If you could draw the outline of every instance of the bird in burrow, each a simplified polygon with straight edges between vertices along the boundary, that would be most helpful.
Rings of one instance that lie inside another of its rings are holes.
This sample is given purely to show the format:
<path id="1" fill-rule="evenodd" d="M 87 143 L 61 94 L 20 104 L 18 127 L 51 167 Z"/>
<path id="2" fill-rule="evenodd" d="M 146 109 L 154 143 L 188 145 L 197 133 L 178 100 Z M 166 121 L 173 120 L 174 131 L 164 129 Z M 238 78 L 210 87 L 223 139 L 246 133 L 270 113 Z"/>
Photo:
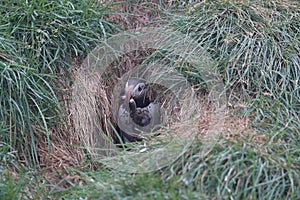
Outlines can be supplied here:
<path id="1" fill-rule="evenodd" d="M 120 106 L 118 114 L 118 121 L 123 137 L 125 134 L 125 141 L 135 141 L 134 137 L 135 138 L 139 138 L 131 136 L 138 136 L 140 132 L 147 132 L 151 131 L 154 127 L 160 123 L 160 106 L 157 104 L 149 101 L 149 99 L 147 96 L 147 88 L 144 82 L 140 80 L 136 79 L 130 79 L 126 84 L 124 91 L 124 95 L 121 96 L 123 102 Z M 135 124 L 130 123 L 132 120 Z"/>

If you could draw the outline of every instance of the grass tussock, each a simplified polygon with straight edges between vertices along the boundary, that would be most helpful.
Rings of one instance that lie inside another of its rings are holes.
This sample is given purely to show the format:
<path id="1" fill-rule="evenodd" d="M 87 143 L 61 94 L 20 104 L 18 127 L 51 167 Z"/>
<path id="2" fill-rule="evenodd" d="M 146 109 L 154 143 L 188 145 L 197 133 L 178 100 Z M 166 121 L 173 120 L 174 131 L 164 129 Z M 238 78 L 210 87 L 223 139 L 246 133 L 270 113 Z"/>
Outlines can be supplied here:
<path id="1" fill-rule="evenodd" d="M 58 1 L 44 1 L 2 1 L 0 11 L 1 15 L 0 20 L 1 25 L 0 38 L 1 102 L 1 140 L 22 152 L 27 165 L 34 163 L 37 164 L 39 160 L 36 149 L 38 141 L 37 135 L 41 136 L 46 135 L 50 146 L 49 128 L 62 119 L 60 99 L 58 97 L 58 86 L 55 84 L 58 74 L 68 77 L 66 73 L 74 56 L 84 56 L 92 46 L 93 46 L 103 37 L 107 37 L 111 30 L 111 26 L 101 19 L 106 10 L 104 5 L 90 1 L 80 2 Z"/>
<path id="2" fill-rule="evenodd" d="M 212 56 L 217 61 L 219 72 L 223 75 L 225 83 L 228 89 L 228 100 L 234 108 L 239 100 L 244 101 L 248 111 L 252 115 L 255 126 L 264 129 L 264 133 L 268 134 L 269 130 L 276 130 L 287 136 L 285 139 L 292 141 L 299 140 L 299 108 L 300 103 L 299 78 L 300 58 L 298 53 L 300 49 L 299 44 L 300 37 L 298 28 L 300 19 L 299 16 L 299 3 L 295 1 L 280 1 L 266 2 L 224 1 L 217 3 L 212 2 L 204 3 L 195 8 L 193 12 L 186 16 L 173 16 L 171 23 L 178 30 L 196 39 L 199 45 L 208 50 Z"/>

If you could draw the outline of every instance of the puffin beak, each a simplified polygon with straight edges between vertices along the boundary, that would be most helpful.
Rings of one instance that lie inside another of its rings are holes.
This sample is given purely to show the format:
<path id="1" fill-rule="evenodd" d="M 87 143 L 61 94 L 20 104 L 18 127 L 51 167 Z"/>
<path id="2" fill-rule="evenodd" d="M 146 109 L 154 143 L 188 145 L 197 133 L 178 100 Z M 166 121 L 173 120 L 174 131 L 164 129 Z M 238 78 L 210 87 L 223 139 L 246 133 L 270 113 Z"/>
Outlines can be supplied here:
<path id="1" fill-rule="evenodd" d="M 123 105 L 125 107 L 129 105 L 129 101 L 131 96 L 131 92 L 133 88 L 131 85 L 127 90 L 126 94 L 125 95 L 125 99 Z"/>

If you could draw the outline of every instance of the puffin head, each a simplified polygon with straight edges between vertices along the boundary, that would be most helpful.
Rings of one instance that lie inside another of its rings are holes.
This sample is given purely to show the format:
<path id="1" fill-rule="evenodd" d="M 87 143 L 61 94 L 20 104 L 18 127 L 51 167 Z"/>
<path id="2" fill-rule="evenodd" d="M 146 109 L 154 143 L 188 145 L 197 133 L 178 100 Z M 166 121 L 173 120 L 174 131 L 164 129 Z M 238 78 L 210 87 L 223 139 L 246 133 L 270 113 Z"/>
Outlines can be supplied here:
<path id="1" fill-rule="evenodd" d="M 130 99 L 136 100 L 135 101 L 141 98 L 144 98 L 144 96 L 146 92 L 146 87 L 145 83 L 138 83 L 135 85 L 129 85 L 127 81 L 125 89 L 125 96 L 123 105 L 125 106 L 129 104 Z"/>

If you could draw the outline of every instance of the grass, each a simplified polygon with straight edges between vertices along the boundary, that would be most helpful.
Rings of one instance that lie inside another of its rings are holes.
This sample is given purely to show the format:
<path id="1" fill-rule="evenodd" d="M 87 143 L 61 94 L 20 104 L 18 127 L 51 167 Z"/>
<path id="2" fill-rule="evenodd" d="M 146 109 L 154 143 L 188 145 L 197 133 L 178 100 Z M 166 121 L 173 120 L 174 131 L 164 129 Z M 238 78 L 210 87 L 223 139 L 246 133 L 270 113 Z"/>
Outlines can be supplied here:
<path id="1" fill-rule="evenodd" d="M 38 173 L 35 168 L 39 168 L 39 155 L 37 150 L 40 138 L 46 136 L 50 148 L 51 144 L 50 128 L 62 122 L 65 109 L 61 107 L 60 90 L 57 80 L 62 75 L 66 77 L 70 66 L 74 57 L 83 57 L 101 40 L 109 37 L 115 26 L 103 19 L 103 14 L 110 12 L 108 7 L 93 1 L 47 1 L 39 0 L 28 2 L 24 1 L 2 2 L 0 9 L 0 87 L 1 91 L 0 100 L 0 171 L 1 175 L 0 192 L 0 199 L 30 199 L 51 197 L 69 199 L 91 198 L 114 199 L 300 199 L 300 154 L 299 145 L 300 141 L 299 112 L 300 99 L 299 74 L 300 69 L 299 44 L 300 36 L 299 31 L 300 19 L 299 1 L 287 1 L 207 1 L 180 14 L 168 13 L 168 21 L 164 22 L 168 26 L 196 40 L 198 46 L 204 48 L 214 60 L 226 86 L 229 102 L 233 110 L 242 105 L 241 115 L 246 116 L 251 120 L 250 127 L 253 133 L 241 132 L 235 133 L 235 139 L 223 139 L 206 154 L 200 154 L 204 145 L 199 141 L 195 141 L 189 148 L 185 148 L 176 160 L 163 168 L 153 172 L 132 174 L 121 173 L 117 170 L 107 168 L 102 164 L 96 171 L 85 167 L 68 169 L 70 175 L 77 175 L 80 181 L 68 181 L 69 187 L 61 190 L 55 185 L 42 185 L 43 175 Z M 201 84 L 201 75 L 194 66 L 183 64 L 179 70 L 191 80 L 193 85 Z"/>
<path id="2" fill-rule="evenodd" d="M 122 199 L 126 198 L 133 199 L 198 199 L 216 198 L 227 199 L 235 198 L 240 199 L 279 199 L 283 197 L 287 197 L 291 199 L 296 199 L 299 195 L 299 155 L 299 151 L 295 146 L 283 145 L 261 147 L 250 141 L 241 145 L 229 141 L 226 145 L 217 146 L 205 157 L 198 155 L 202 147 L 201 142 L 197 141 L 174 163 L 158 172 L 130 175 L 130 174 L 107 171 L 104 168 L 99 171 L 85 172 L 78 172 L 88 184 L 72 188 L 71 192 L 67 192 L 63 196 L 64 198 L 71 199 L 82 197 L 83 195 L 89 198 L 95 198 L 100 197 L 104 199 Z M 296 152 L 287 152 L 292 149 Z"/>
<path id="3" fill-rule="evenodd" d="M 108 37 L 114 27 L 103 19 L 103 14 L 110 11 L 104 5 L 90 1 L 46 1 L 40 0 L 38 1 L 2 1 L 0 8 L 0 86 L 1 90 L 0 101 L 0 141 L 19 153 L 15 154 L 15 160 L 21 160 L 21 165 L 30 166 L 29 171 L 40 166 L 37 149 L 41 139 L 46 136 L 50 152 L 51 142 L 49 129 L 65 118 L 59 96 L 61 92 L 57 83 L 60 77 L 67 78 L 69 69 L 75 57 L 85 56 L 92 47 L 102 38 Z M 26 189 L 26 185 L 34 183 L 38 186 L 38 177 L 34 172 L 31 176 L 24 175 L 24 182 L 16 183 L 17 179 L 8 172 L 1 188 L 1 193 L 6 191 L 12 195 L 4 194 L 5 198 L 23 198 L 19 195 Z M 11 153 L 5 148 L 1 148 L 1 152 L 5 158 Z M 8 164 L 0 174 L 4 175 L 7 170 L 16 168 Z M 19 172 L 22 177 L 23 173 Z"/>
<path id="4" fill-rule="evenodd" d="M 247 102 L 249 113 L 253 114 L 253 121 L 256 122 L 255 126 L 265 130 L 266 134 L 270 129 L 274 128 L 274 122 L 279 130 L 282 128 L 286 131 L 287 138 L 299 138 L 299 107 L 300 103 L 299 74 L 299 68 L 300 58 L 297 52 L 299 52 L 299 30 L 295 27 L 299 26 L 299 6 L 296 1 L 256 2 L 233 2 L 225 1 L 217 4 L 213 3 L 207 3 L 197 7 L 195 11 L 187 16 L 173 16 L 174 20 L 171 21 L 177 30 L 189 35 L 198 41 L 198 45 L 207 49 L 218 64 L 218 68 L 223 77 L 228 90 L 229 100 L 233 105 L 240 100 Z"/>
<path id="5" fill-rule="evenodd" d="M 101 19 L 104 13 L 109 10 L 104 6 L 90 1 L 79 2 L 59 1 L 45 1 L 44 0 L 27 2 L 21 1 L 7 2 L 3 2 L 0 9 L 1 15 L 0 39 L 1 99 L 1 121 L 4 122 L 2 130 L 3 132 L 1 139 L 15 148 L 21 151 L 24 156 L 27 165 L 34 164 L 37 166 L 39 161 L 36 148 L 38 140 L 37 134 L 46 134 L 50 146 L 49 128 L 63 118 L 60 100 L 57 95 L 59 91 L 55 82 L 57 82 L 58 74 L 67 76 L 67 70 L 71 64 L 74 57 L 84 56 L 102 37 L 107 37 L 112 30 L 112 26 Z"/>
<path id="6" fill-rule="evenodd" d="M 77 186 L 69 190 L 60 193 L 56 198 L 74 199 L 78 199 L 84 197 L 94 199 L 100 198 L 103 199 L 149 199 L 179 199 L 202 199 L 206 196 L 189 187 L 185 187 L 183 183 L 182 184 L 178 178 L 172 178 L 167 181 L 162 179 L 160 174 L 144 174 L 132 175 L 117 173 L 116 172 L 112 173 L 106 170 L 101 170 L 101 172 L 80 172 L 81 175 L 87 183 L 86 185 Z"/>
<path id="7" fill-rule="evenodd" d="M 43 183 L 44 179 L 33 173 L 37 172 L 34 170 L 30 170 L 26 167 L 21 164 L 18 159 L 17 151 L 12 149 L 12 147 L 7 144 L 0 142 L 0 162 L 1 160 L 0 169 L 0 175 L 1 173 L 0 182 L 0 198 L 3 199 L 36 199 L 41 198 L 47 194 L 46 187 Z"/>

